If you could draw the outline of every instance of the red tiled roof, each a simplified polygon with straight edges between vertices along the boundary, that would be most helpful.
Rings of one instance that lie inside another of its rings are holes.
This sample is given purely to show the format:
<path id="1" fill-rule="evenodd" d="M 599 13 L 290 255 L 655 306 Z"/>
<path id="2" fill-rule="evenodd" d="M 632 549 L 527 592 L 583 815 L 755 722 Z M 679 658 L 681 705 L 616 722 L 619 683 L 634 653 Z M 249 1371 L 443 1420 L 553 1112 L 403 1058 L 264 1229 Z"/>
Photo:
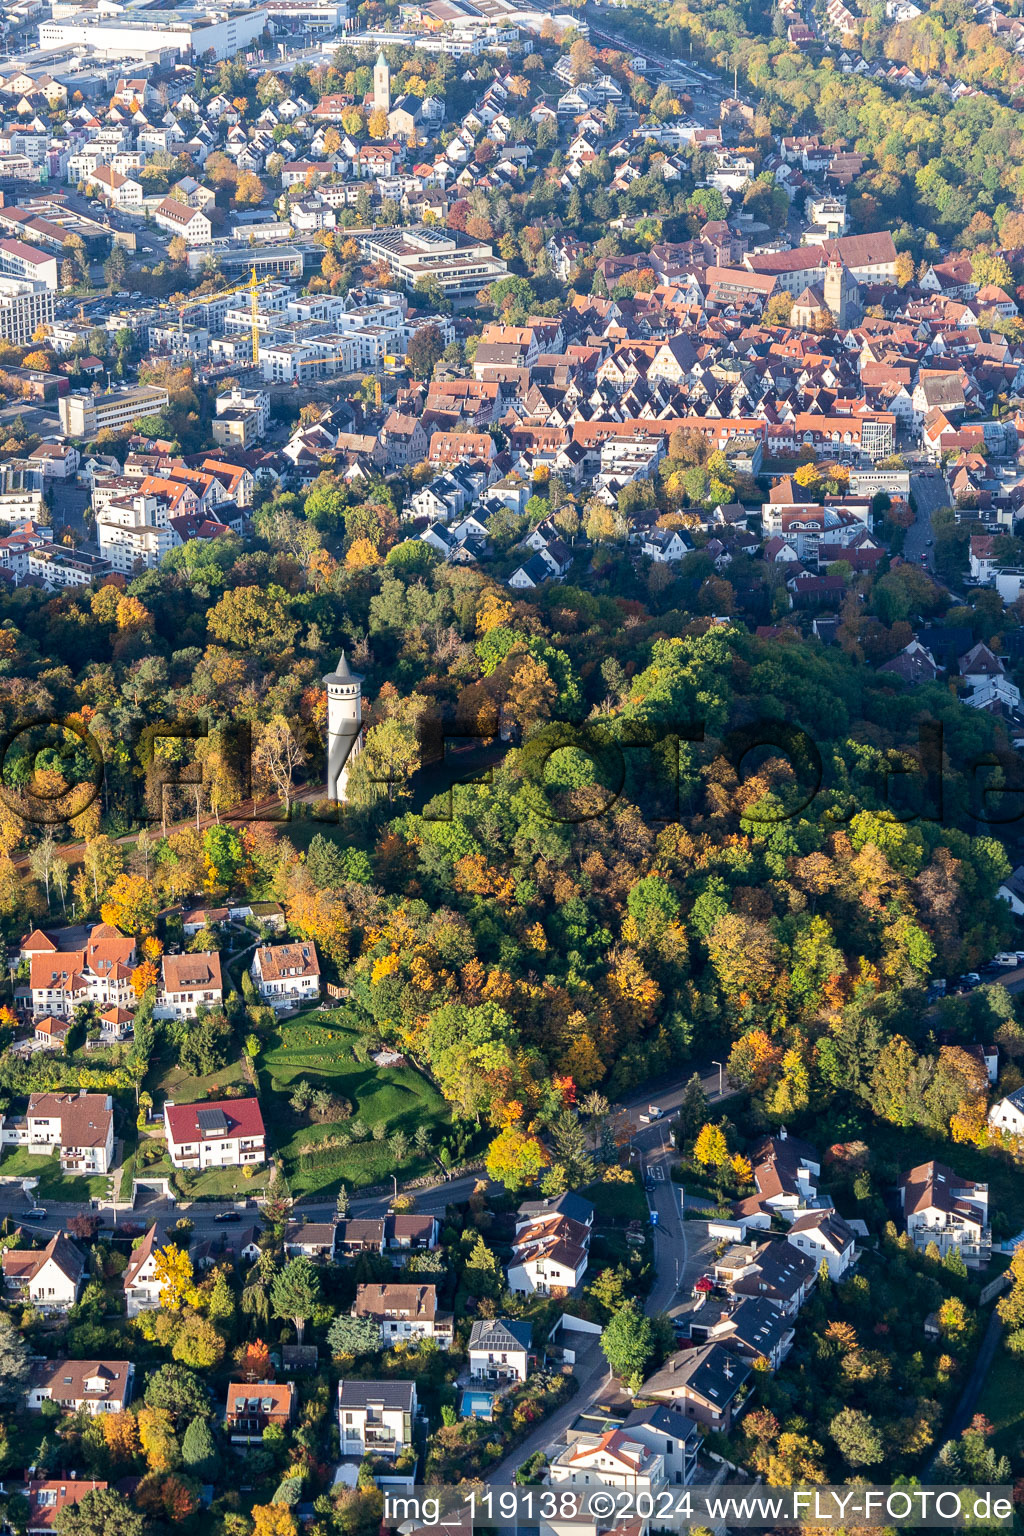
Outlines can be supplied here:
<path id="1" fill-rule="evenodd" d="M 174 1143 L 179 1144 L 239 1137 L 263 1137 L 265 1132 L 258 1099 L 251 1098 L 196 1104 L 165 1106 L 165 1113 Z M 199 1126 L 198 1111 L 212 1109 L 221 1110 L 227 1123 L 223 1132 L 201 1134 Z"/>

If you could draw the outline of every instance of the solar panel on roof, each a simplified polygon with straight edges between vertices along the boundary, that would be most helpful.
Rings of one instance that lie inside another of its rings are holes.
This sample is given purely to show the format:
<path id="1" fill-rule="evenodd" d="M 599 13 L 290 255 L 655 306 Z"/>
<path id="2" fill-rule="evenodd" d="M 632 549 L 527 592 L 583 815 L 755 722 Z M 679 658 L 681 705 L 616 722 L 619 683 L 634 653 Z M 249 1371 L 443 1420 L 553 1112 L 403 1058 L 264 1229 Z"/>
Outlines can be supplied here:
<path id="1" fill-rule="evenodd" d="M 221 1135 L 225 1134 L 228 1128 L 227 1118 L 223 1110 L 216 1108 L 199 1108 L 196 1113 L 197 1122 L 200 1133 L 205 1136 Z"/>

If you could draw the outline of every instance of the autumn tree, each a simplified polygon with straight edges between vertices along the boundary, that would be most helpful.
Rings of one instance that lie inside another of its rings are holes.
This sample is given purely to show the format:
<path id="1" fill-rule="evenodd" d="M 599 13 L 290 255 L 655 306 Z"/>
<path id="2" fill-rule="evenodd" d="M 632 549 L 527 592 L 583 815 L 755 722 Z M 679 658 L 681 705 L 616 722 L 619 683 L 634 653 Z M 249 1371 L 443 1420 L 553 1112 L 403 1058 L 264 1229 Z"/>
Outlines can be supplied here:
<path id="1" fill-rule="evenodd" d="M 123 874 L 117 876 L 111 884 L 100 909 L 103 922 L 110 924 L 130 935 L 142 935 L 151 933 L 155 927 L 158 907 L 158 899 L 152 884 L 141 875 Z"/>
<path id="2" fill-rule="evenodd" d="M 185 1306 L 195 1306 L 198 1298 L 192 1262 L 188 1252 L 171 1242 L 165 1247 L 156 1250 L 154 1260 L 154 1278 L 160 1288 L 159 1295 L 161 1307 L 172 1312 L 181 1312 Z"/>
<path id="3" fill-rule="evenodd" d="M 536 1182 L 548 1159 L 544 1148 L 537 1138 L 512 1125 L 502 1130 L 488 1148 L 486 1162 L 488 1175 L 497 1182 L 502 1182 L 510 1192 L 514 1193 Z"/>

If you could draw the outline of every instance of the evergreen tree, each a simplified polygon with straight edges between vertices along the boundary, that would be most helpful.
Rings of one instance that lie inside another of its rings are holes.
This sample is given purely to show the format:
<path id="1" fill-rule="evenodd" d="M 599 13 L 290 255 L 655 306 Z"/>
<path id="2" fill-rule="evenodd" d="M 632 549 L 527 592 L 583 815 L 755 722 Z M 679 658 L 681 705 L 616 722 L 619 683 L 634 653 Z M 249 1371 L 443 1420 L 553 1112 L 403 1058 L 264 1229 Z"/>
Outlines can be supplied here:
<path id="1" fill-rule="evenodd" d="M 481 1235 L 477 1234 L 473 1248 L 466 1262 L 464 1279 L 468 1290 L 475 1296 L 498 1296 L 501 1284 L 501 1268 L 497 1257 L 487 1245 Z"/>
<path id="2" fill-rule="evenodd" d="M 197 1417 L 187 1426 L 182 1443 L 182 1458 L 186 1470 L 202 1482 L 212 1482 L 217 1475 L 220 1459 L 212 1433 L 204 1418 Z"/>

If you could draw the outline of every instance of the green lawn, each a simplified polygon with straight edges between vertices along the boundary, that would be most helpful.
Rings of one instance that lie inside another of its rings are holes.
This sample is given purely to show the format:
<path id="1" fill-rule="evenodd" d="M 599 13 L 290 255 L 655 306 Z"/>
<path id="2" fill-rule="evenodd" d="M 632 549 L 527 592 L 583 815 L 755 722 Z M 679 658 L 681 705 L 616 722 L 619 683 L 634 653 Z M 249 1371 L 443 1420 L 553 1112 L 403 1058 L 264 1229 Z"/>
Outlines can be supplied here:
<path id="1" fill-rule="evenodd" d="M 1020 1367 L 1019 1358 L 1012 1355 L 1000 1343 L 985 1379 L 977 1405 L 977 1411 L 985 1416 L 995 1427 L 993 1442 L 997 1451 L 1011 1457 L 1016 1464 L 1024 1431 L 1024 1374 Z"/>
<path id="2" fill-rule="evenodd" d="M 217 1097 L 228 1087 L 250 1088 L 240 1059 L 233 1060 L 216 1072 L 200 1077 L 190 1076 L 176 1064 L 175 1048 L 165 1038 L 150 1067 L 144 1087 L 153 1095 L 155 1108 L 160 1111 L 166 1098 L 175 1103 L 190 1103 Z"/>
<path id="3" fill-rule="evenodd" d="M 595 1206 L 595 1226 L 624 1226 L 637 1219 L 647 1225 L 649 1218 L 648 1203 L 639 1182 L 632 1180 L 628 1183 L 595 1183 L 582 1191 L 583 1196 Z"/>
<path id="4" fill-rule="evenodd" d="M 293 1085 L 304 1078 L 313 1088 L 324 1086 L 352 1102 L 355 1116 L 371 1127 L 383 1122 L 389 1135 L 400 1128 L 410 1139 L 422 1123 L 435 1131 L 448 1120 L 448 1110 L 436 1088 L 412 1066 L 382 1069 L 356 1060 L 351 1049 L 357 1034 L 344 1026 L 341 1010 L 327 1014 L 312 1011 L 280 1025 L 273 1042 L 260 1057 L 261 1102 L 272 1152 L 281 1157 L 293 1194 L 334 1194 L 342 1182 L 350 1189 L 385 1180 L 394 1172 L 407 1177 L 435 1166 L 411 1150 L 398 1165 L 386 1141 L 369 1140 L 311 1154 L 303 1149 L 339 1132 L 345 1122 L 315 1122 L 291 1109 L 289 1100 Z"/>
<path id="5" fill-rule="evenodd" d="M 54 1155 L 47 1157 L 30 1154 L 26 1148 L 19 1147 L 7 1152 L 0 1161 L 0 1178 L 35 1178 L 39 1180 L 36 1190 L 37 1199 L 83 1203 L 92 1198 L 106 1198 L 111 1180 L 106 1175 L 82 1176 L 64 1175 L 61 1171 L 58 1157 Z"/>

